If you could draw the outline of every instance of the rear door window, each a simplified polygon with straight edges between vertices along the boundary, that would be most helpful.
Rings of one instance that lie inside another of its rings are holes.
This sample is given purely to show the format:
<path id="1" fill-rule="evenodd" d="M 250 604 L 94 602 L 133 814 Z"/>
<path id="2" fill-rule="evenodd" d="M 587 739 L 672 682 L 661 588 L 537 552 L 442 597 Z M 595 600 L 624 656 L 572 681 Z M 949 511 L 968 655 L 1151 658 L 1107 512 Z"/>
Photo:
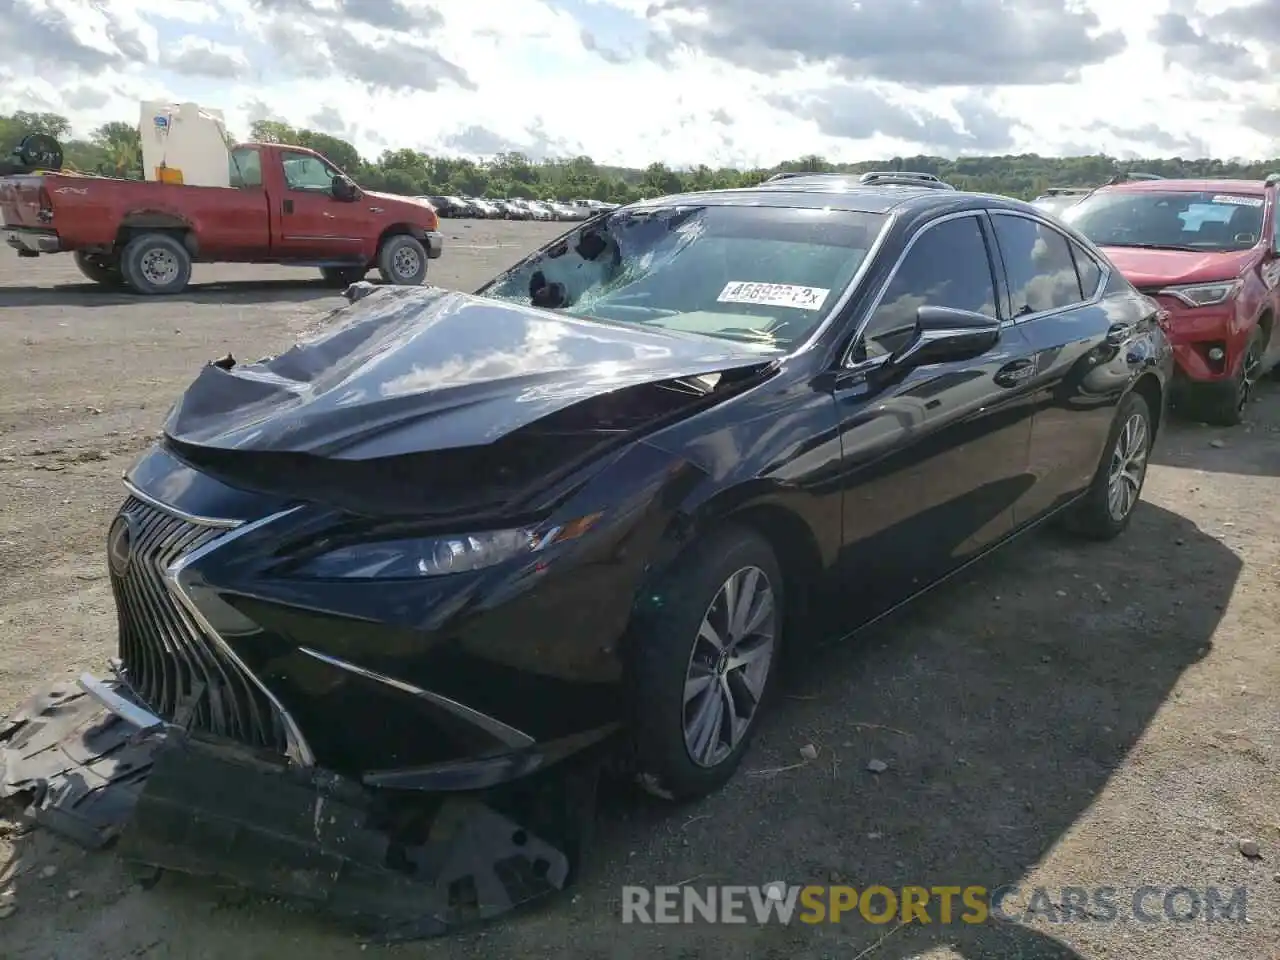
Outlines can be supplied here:
<path id="1" fill-rule="evenodd" d="M 1091 300 L 1096 294 L 1101 281 L 1102 271 L 1097 261 L 1083 247 L 1071 241 L 1070 246 L 1075 262 L 1083 300 Z"/>
<path id="2" fill-rule="evenodd" d="M 993 212 L 992 216 L 997 240 L 1003 257 L 1008 279 L 1011 314 L 1013 318 L 1067 307 L 1084 299 L 1069 242 L 1063 234 L 1037 221 L 1024 217 Z"/>

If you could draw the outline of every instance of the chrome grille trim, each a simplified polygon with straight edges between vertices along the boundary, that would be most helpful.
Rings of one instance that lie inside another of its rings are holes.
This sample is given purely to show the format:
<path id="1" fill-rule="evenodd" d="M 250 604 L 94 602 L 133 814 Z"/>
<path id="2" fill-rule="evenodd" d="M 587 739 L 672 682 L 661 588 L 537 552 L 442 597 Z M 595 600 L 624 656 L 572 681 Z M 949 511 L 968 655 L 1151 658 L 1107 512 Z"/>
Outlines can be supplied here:
<path id="1" fill-rule="evenodd" d="M 253 746 L 283 753 L 301 765 L 313 765 L 314 758 L 301 733 L 280 702 L 213 629 L 181 584 L 180 573 L 195 559 L 281 515 L 277 514 L 251 524 L 193 516 L 165 506 L 126 483 L 129 495 L 118 513 L 129 516 L 137 532 L 132 561 L 122 576 L 110 571 L 119 627 L 119 653 L 126 682 L 145 705 L 171 723 L 178 718 L 191 727 Z"/>
<path id="2" fill-rule="evenodd" d="M 154 508 L 174 517 L 199 526 L 228 529 L 234 528 L 242 525 L 242 521 L 207 517 L 191 514 L 159 501 L 136 486 L 125 475 L 123 482 L 127 492 L 131 497 L 141 501 Z"/>

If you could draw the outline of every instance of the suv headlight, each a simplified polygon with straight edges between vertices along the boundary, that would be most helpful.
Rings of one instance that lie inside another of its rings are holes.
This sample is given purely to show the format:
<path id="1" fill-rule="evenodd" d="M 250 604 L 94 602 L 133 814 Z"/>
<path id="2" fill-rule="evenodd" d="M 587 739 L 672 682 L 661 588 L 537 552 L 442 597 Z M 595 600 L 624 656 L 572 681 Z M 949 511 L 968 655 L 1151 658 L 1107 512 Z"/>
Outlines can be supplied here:
<path id="1" fill-rule="evenodd" d="M 601 515 L 596 514 L 549 528 L 520 527 L 458 535 L 376 541 L 340 546 L 320 553 L 302 563 L 297 569 L 299 575 L 320 579 L 410 579 L 441 576 L 484 569 L 521 556 L 535 554 L 552 545 L 574 539 L 586 533 Z"/>
<path id="2" fill-rule="evenodd" d="M 1241 280 L 1236 280 L 1197 284 L 1172 286 L 1162 289 L 1157 293 L 1174 297 L 1191 307 L 1201 307 L 1219 304 L 1231 299 L 1240 290 Z"/>

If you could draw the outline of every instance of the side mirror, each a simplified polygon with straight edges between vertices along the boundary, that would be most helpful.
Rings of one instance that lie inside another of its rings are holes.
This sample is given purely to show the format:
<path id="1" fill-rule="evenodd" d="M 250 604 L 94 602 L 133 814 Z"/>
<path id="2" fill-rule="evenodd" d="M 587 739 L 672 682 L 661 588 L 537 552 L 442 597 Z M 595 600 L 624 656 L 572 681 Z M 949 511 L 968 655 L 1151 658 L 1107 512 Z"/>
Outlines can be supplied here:
<path id="1" fill-rule="evenodd" d="M 980 313 L 943 307 L 926 305 L 918 308 L 915 331 L 911 340 L 890 357 L 889 366 L 901 369 L 936 363 L 967 360 L 979 356 L 992 348 L 998 343 L 1000 335 L 1000 320 Z"/>
<path id="2" fill-rule="evenodd" d="M 331 187 L 331 191 L 334 199 L 341 201 L 348 202 L 354 201 L 359 198 L 359 190 L 351 180 L 344 176 L 336 176 L 332 178 Z"/>

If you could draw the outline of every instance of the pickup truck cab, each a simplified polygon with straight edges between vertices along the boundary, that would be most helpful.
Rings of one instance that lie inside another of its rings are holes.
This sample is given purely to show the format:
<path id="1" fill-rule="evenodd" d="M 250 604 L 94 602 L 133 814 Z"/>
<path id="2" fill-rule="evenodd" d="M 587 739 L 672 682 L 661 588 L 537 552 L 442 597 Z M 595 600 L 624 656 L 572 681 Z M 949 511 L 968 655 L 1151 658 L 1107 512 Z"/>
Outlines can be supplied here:
<path id="1" fill-rule="evenodd" d="M 193 262 L 270 263 L 319 267 L 325 280 L 338 287 L 359 281 L 375 266 L 388 284 L 417 285 L 425 280 L 428 260 L 440 257 L 443 246 L 436 213 L 429 205 L 408 198 L 362 190 L 347 175 L 313 150 L 280 144 L 248 143 L 235 146 L 229 153 L 230 188 L 59 174 L 21 175 L 0 178 L 0 211 L 6 243 L 24 257 L 71 252 L 84 275 L 105 286 L 125 286 L 140 294 L 175 294 L 188 286 Z"/>

